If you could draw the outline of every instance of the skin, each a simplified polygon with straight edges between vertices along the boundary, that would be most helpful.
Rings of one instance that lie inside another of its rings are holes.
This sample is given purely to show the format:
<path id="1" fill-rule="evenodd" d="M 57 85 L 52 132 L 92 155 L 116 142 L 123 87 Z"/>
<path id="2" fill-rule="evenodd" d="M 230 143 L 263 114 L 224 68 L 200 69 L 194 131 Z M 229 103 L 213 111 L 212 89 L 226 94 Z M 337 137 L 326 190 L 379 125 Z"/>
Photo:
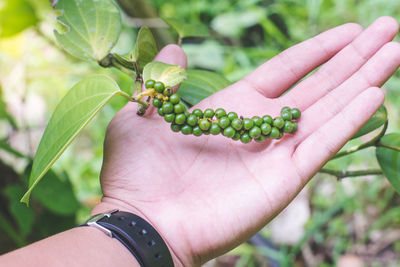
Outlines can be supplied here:
<path id="1" fill-rule="evenodd" d="M 208 260 L 224 253 L 245 241 L 262 228 L 288 204 L 317 172 L 375 112 L 384 100 L 384 94 L 379 87 L 393 74 L 400 64 L 400 45 L 392 40 L 398 31 L 398 24 L 392 17 L 381 17 L 365 30 L 356 24 L 346 24 L 330 30 L 292 47 L 263 64 L 252 73 L 236 83 L 206 99 L 194 107 L 202 109 L 223 107 L 227 112 L 234 111 L 246 117 L 259 116 L 266 114 L 276 117 L 283 106 L 298 107 L 302 112 L 297 134 L 287 135 L 281 139 L 259 143 L 242 144 L 220 136 L 185 136 L 173 132 L 152 107 L 142 118 L 136 115 L 136 104 L 129 103 L 117 114 L 108 127 L 105 148 L 104 161 L 101 173 L 101 184 L 104 196 L 101 202 L 92 210 L 94 214 L 117 208 L 139 214 L 148 220 L 157 230 L 168 244 L 176 266 L 198 266 Z M 155 60 L 186 67 L 186 57 L 179 47 L 170 44 L 160 52 Z M 298 84 L 287 94 L 281 95 L 320 64 L 320 69 Z M 33 245 L 19 251 L 26 255 Z M 11 266 L 19 260 L 15 257 L 9 260 Z M 46 247 L 46 239 L 41 244 Z M 68 238 L 68 231 L 63 233 Z"/>

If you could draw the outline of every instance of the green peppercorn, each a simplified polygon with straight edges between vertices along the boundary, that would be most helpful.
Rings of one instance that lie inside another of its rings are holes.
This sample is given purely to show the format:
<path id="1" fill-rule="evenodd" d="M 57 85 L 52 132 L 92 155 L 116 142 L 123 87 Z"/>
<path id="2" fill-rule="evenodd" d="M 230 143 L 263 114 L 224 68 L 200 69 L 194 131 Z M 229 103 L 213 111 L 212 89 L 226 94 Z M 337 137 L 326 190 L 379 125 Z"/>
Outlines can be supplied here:
<path id="1" fill-rule="evenodd" d="M 193 130 L 193 128 L 191 126 L 187 125 L 183 125 L 181 129 L 182 134 L 187 135 L 192 134 Z"/>
<path id="2" fill-rule="evenodd" d="M 145 84 L 145 86 L 147 89 L 154 88 L 155 82 L 156 81 L 149 79 L 151 80 L 147 80 Z"/>
<path id="3" fill-rule="evenodd" d="M 203 134 L 203 130 L 198 126 L 194 127 L 193 128 L 193 135 L 197 136 L 201 136 Z"/>
<path id="4" fill-rule="evenodd" d="M 171 96 L 173 93 L 173 89 L 170 87 L 166 87 L 163 91 L 163 95 L 167 96 Z"/>
<path id="5" fill-rule="evenodd" d="M 269 135 L 269 137 L 273 139 L 277 139 L 279 136 L 280 132 L 278 128 L 274 127 L 273 126 Z"/>
<path id="6" fill-rule="evenodd" d="M 175 117 L 175 123 L 181 125 L 183 125 L 186 121 L 186 116 L 184 114 L 180 113 L 181 114 L 177 114 Z"/>
<path id="7" fill-rule="evenodd" d="M 283 120 L 287 121 L 291 121 L 292 119 L 292 113 L 287 111 L 283 112 L 281 112 L 281 116 Z"/>
<path id="8" fill-rule="evenodd" d="M 283 126 L 283 131 L 286 133 L 291 133 L 293 129 L 293 125 L 291 121 L 285 121 L 284 128 Z"/>
<path id="9" fill-rule="evenodd" d="M 281 129 L 284 125 L 284 120 L 280 117 L 276 117 L 275 119 L 274 117 L 273 126 L 279 129 Z"/>
<path id="10" fill-rule="evenodd" d="M 171 113 L 170 114 L 166 114 L 164 117 L 164 120 L 167 122 L 173 122 L 175 118 L 175 114 Z"/>
<path id="11" fill-rule="evenodd" d="M 206 131 L 210 129 L 211 125 L 211 122 L 210 121 L 206 119 L 203 119 L 199 121 L 199 126 L 202 130 Z"/>
<path id="12" fill-rule="evenodd" d="M 243 123 L 241 119 L 237 118 L 236 118 L 231 122 L 231 126 L 236 130 L 241 130 L 243 126 Z"/>
<path id="13" fill-rule="evenodd" d="M 227 116 L 230 120 L 231 121 L 232 121 L 236 118 L 238 118 L 238 117 L 237 113 L 233 112 L 229 112 Z"/>
<path id="14" fill-rule="evenodd" d="M 176 94 L 172 94 L 169 99 L 170 102 L 175 105 L 176 103 L 177 105 L 180 101 L 180 97 Z"/>
<path id="15" fill-rule="evenodd" d="M 254 140 L 257 142 L 262 142 L 267 138 L 263 135 L 260 135 L 259 137 Z"/>
<path id="16" fill-rule="evenodd" d="M 214 114 L 214 110 L 213 110 L 209 108 L 205 110 L 204 113 L 204 117 L 207 118 L 213 118 Z"/>
<path id="17" fill-rule="evenodd" d="M 278 137 L 275 139 L 281 139 L 283 136 L 283 132 L 280 132 Z"/>
<path id="18" fill-rule="evenodd" d="M 270 115 L 266 115 L 262 117 L 262 118 L 264 122 L 269 124 L 272 125 L 273 121 L 272 117 Z"/>
<path id="19" fill-rule="evenodd" d="M 163 102 L 163 101 L 157 98 L 154 98 L 152 102 L 153 106 L 157 108 L 160 108 L 162 106 Z"/>
<path id="20" fill-rule="evenodd" d="M 163 83 L 158 81 L 159 82 L 155 82 L 154 87 L 155 91 L 159 93 L 162 93 L 165 87 Z"/>
<path id="21" fill-rule="evenodd" d="M 283 106 L 285 107 L 282 107 L 281 111 L 281 115 L 283 112 L 291 112 L 291 108 L 287 106 Z"/>
<path id="22" fill-rule="evenodd" d="M 158 110 L 157 111 L 160 116 L 164 116 L 163 109 L 162 108 L 158 108 Z"/>
<path id="23" fill-rule="evenodd" d="M 248 118 L 244 118 L 243 121 L 243 125 L 245 130 L 247 130 L 251 129 L 254 125 L 254 121 Z"/>
<path id="24" fill-rule="evenodd" d="M 209 135 L 210 133 L 209 129 L 208 131 L 203 131 L 204 136 L 205 135 Z"/>
<path id="25" fill-rule="evenodd" d="M 174 106 L 174 113 L 178 114 L 180 113 L 184 113 L 185 109 L 184 105 L 180 103 L 175 105 Z"/>
<path id="26" fill-rule="evenodd" d="M 292 118 L 296 120 L 300 118 L 301 114 L 301 112 L 298 108 L 294 108 L 291 110 Z"/>
<path id="27" fill-rule="evenodd" d="M 261 134 L 261 129 L 257 126 L 252 127 L 249 131 L 250 138 L 251 136 L 254 139 L 258 138 Z"/>
<path id="28" fill-rule="evenodd" d="M 293 133 L 292 134 L 296 132 L 298 128 L 298 124 L 296 122 L 292 122 L 292 127 L 293 125 L 292 131 L 289 133 Z"/>
<path id="29" fill-rule="evenodd" d="M 231 138 L 236 141 L 239 140 L 240 140 L 241 136 L 242 135 L 238 132 L 236 132 L 234 136 Z"/>
<path id="30" fill-rule="evenodd" d="M 168 114 L 173 112 L 174 108 L 173 104 L 169 102 L 164 102 L 162 106 L 163 112 L 164 114 Z"/>
<path id="31" fill-rule="evenodd" d="M 261 118 L 258 116 L 253 116 L 252 119 L 255 125 L 257 126 L 261 126 L 261 125 L 263 122 L 262 118 Z"/>
<path id="32" fill-rule="evenodd" d="M 230 126 L 228 126 L 228 127 L 224 129 L 223 134 L 225 136 L 231 138 L 235 135 L 236 132 L 234 128 Z"/>
<path id="33" fill-rule="evenodd" d="M 186 119 L 188 125 L 192 126 L 196 126 L 198 123 L 198 117 L 196 115 L 192 114 L 191 114 L 187 117 L 187 121 Z"/>
<path id="34" fill-rule="evenodd" d="M 272 128 L 270 124 L 266 123 L 263 123 L 260 128 L 263 135 L 268 135 L 271 131 Z"/>
<path id="35" fill-rule="evenodd" d="M 197 116 L 198 118 L 202 118 L 203 116 L 203 112 L 199 109 L 194 109 L 192 113 L 193 114 Z"/>
<path id="36" fill-rule="evenodd" d="M 230 125 L 231 123 L 231 122 L 228 117 L 225 116 L 225 117 L 220 118 L 218 122 L 218 125 L 223 129 L 224 129 Z"/>
<path id="37" fill-rule="evenodd" d="M 175 132 L 179 132 L 181 130 L 182 126 L 180 125 L 175 124 L 171 124 L 171 126 L 170 126 L 172 131 Z"/>
<path id="38" fill-rule="evenodd" d="M 217 135 L 221 133 L 221 129 L 219 125 L 216 123 L 212 123 L 210 128 L 209 130 L 212 135 Z"/>
<path id="39" fill-rule="evenodd" d="M 218 120 L 220 118 L 226 116 L 226 112 L 223 108 L 219 108 L 215 110 L 215 115 Z"/>
<path id="40" fill-rule="evenodd" d="M 243 133 L 240 138 L 241 142 L 244 143 L 248 143 L 252 140 L 249 134 L 245 133 Z"/>

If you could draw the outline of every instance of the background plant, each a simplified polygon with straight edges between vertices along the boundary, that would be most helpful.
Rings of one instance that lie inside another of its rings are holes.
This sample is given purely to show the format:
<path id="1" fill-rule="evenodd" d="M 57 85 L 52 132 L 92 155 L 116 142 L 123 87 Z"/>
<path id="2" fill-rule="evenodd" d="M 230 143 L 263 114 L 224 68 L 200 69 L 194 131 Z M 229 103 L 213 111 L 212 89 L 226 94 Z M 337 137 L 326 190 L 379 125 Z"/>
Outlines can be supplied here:
<path id="1" fill-rule="evenodd" d="M 27 209 L 17 202 L 26 188 L 31 159 L 44 126 L 48 120 L 40 110 L 46 109 L 43 100 L 47 102 L 48 110 L 52 110 L 69 88 L 84 77 L 97 73 L 111 75 L 125 93 L 132 94 L 132 78 L 121 68 L 101 69 L 96 62 L 82 62 L 57 49 L 52 33 L 53 23 L 52 10 L 46 1 L 25 1 L 18 0 L 1 9 L 1 18 L 8 18 L 2 14 L 13 14 L 13 18 L 24 17 L 24 20 L 0 20 L 0 28 L 8 31 L 1 31 L 0 54 L 2 69 L 0 77 L 3 90 L 0 115 L 3 120 L 1 149 L 2 167 L 2 198 L 1 218 L 4 232 L 4 251 L 72 226 L 87 216 L 91 206 L 97 201 L 99 194 L 97 177 L 100 168 L 102 151 L 101 142 L 106 124 L 126 100 L 113 100 L 83 132 L 76 144 L 66 151 L 51 173 L 41 181 L 33 192 L 32 209 Z M 396 1 L 303 1 L 177 1 L 121 1 L 119 3 L 128 16 L 124 17 L 119 41 L 111 52 L 124 56 L 130 52 L 136 41 L 140 24 L 151 23 L 157 28 L 152 28 L 158 46 L 172 42 L 180 42 L 189 57 L 189 67 L 202 70 L 188 70 L 189 78 L 179 90 L 189 106 L 219 89 L 241 78 L 264 61 L 282 50 L 323 30 L 348 21 L 356 21 L 366 25 L 380 15 L 398 15 L 399 5 Z M 302 238 L 290 245 L 272 243 L 273 231 L 267 228 L 260 233 L 261 240 L 254 239 L 231 253 L 240 257 L 226 256 L 218 261 L 228 260 L 238 265 L 288 264 L 294 260 L 300 263 L 310 261 L 306 251 L 312 251 L 312 261 L 327 265 L 336 263 L 343 253 L 355 253 L 376 262 L 397 261 L 396 252 L 399 246 L 397 239 L 389 240 L 386 236 L 395 236 L 398 225 L 398 194 L 380 176 L 336 182 L 334 177 L 314 178 L 309 188 L 309 202 L 312 212 Z M 371 128 L 380 127 L 376 131 L 351 141 L 342 151 L 352 151 L 354 147 L 369 149 L 333 160 L 324 167 L 325 171 L 338 176 L 380 172 L 381 166 L 395 187 L 398 173 L 392 168 L 397 165 L 397 151 L 382 146 L 398 146 L 398 135 L 394 133 L 368 143 L 382 131 L 387 117 L 390 121 L 387 132 L 398 132 L 398 109 L 395 104 L 398 99 L 399 77 L 397 73 L 387 84 L 387 113 L 381 108 Z M 168 29 L 160 20 L 138 20 L 137 17 L 158 17 L 157 12 L 167 21 L 173 27 L 177 19 L 189 23 L 203 25 L 198 33 L 201 37 L 192 37 L 185 32 L 191 29 L 190 25 L 177 30 Z M 216 71 L 227 78 L 208 73 L 204 76 L 204 70 Z M 374 145 L 381 146 L 377 150 L 380 166 L 375 159 Z M 31 45 L 24 45 L 23 40 L 34 40 Z M 35 112 L 29 111 L 29 105 L 35 105 Z M 192 90 L 199 85 L 205 90 Z M 209 27 L 211 36 L 205 39 Z M 100 61 L 100 53 L 94 58 Z M 360 218 L 366 222 L 360 226 Z"/>

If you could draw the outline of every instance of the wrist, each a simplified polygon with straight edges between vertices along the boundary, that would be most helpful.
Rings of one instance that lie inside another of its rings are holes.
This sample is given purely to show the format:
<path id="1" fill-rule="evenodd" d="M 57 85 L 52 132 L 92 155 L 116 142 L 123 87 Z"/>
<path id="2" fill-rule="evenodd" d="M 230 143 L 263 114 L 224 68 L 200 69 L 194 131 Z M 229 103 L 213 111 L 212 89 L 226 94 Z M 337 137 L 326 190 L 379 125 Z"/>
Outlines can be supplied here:
<path id="1" fill-rule="evenodd" d="M 162 238 L 167 246 L 170 253 L 175 266 L 177 267 L 184 266 L 179 259 L 175 254 L 168 242 L 163 235 L 159 230 L 156 225 L 154 225 L 148 217 L 138 209 L 126 203 L 122 202 L 112 199 L 107 198 L 103 198 L 101 202 L 94 207 L 91 213 L 91 216 L 101 213 L 104 213 L 116 209 L 134 214 L 140 217 L 149 223 L 158 233 Z"/>

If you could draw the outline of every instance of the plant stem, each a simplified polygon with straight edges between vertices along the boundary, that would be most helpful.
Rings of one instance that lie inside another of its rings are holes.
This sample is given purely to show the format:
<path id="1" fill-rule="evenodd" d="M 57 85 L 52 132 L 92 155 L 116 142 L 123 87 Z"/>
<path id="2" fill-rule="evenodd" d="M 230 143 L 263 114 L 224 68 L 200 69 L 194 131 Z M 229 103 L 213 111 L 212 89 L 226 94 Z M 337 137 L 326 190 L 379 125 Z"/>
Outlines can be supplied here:
<path id="1" fill-rule="evenodd" d="M 354 177 L 370 175 L 382 175 L 383 173 L 381 169 L 377 169 L 359 170 L 354 171 L 338 170 L 334 170 L 323 168 L 320 171 L 319 169 L 319 173 L 323 173 L 328 174 L 335 176 L 338 180 L 348 177 Z"/>
<path id="2" fill-rule="evenodd" d="M 376 145 L 378 147 L 383 147 L 388 148 L 393 150 L 398 151 L 400 152 L 400 147 L 388 144 L 383 143 L 379 141 Z"/>
<path id="3" fill-rule="evenodd" d="M 380 133 L 369 141 L 360 145 L 356 146 L 353 147 L 344 151 L 338 153 L 331 159 L 334 159 L 345 156 L 350 154 L 361 150 L 372 146 L 379 146 L 380 140 L 384 135 L 386 132 L 388 125 L 388 121 L 386 121 Z"/>
<path id="4" fill-rule="evenodd" d="M 149 103 L 147 103 L 147 102 L 140 99 L 135 98 L 137 97 L 132 97 L 126 93 L 122 91 L 119 91 L 118 94 L 128 99 L 129 101 L 138 103 L 139 104 L 143 106 L 147 109 L 149 107 Z"/>

